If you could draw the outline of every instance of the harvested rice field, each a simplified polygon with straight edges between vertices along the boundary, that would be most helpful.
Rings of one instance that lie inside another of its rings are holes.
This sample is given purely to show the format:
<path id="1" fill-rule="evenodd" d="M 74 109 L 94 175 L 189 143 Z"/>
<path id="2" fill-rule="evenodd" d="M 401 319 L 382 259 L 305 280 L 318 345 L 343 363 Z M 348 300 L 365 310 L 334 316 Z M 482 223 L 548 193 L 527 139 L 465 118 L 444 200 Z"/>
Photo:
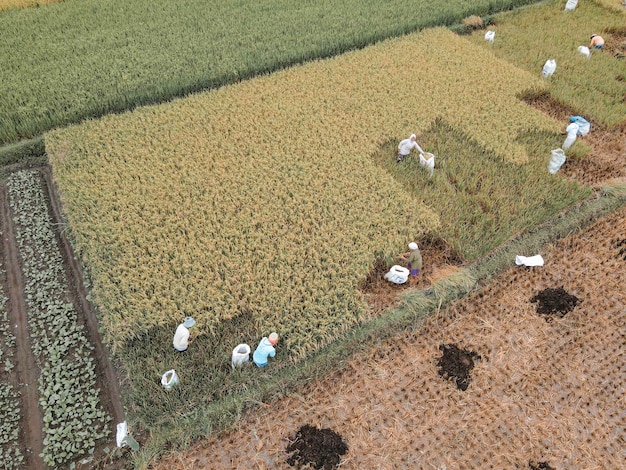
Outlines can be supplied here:
<path id="1" fill-rule="evenodd" d="M 372 347 L 369 353 L 345 363 L 343 370 L 300 391 L 260 405 L 245 414 L 234 429 L 219 436 L 198 442 L 182 454 L 165 456 L 151 469 L 236 469 L 303 468 L 382 469 L 415 468 L 461 469 L 478 468 L 585 469 L 626 467 L 626 295 L 623 287 L 626 280 L 626 209 L 621 209 L 579 233 L 561 240 L 541 253 L 545 263 L 542 267 L 515 266 L 477 292 L 428 318 L 421 327 Z"/>

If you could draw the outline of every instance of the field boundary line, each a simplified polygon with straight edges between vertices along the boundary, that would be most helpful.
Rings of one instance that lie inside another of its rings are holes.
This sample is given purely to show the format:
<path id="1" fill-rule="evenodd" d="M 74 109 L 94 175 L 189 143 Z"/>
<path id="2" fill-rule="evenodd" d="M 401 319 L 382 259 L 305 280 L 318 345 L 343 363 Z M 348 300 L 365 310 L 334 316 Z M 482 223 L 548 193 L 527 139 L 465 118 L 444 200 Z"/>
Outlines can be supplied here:
<path id="1" fill-rule="evenodd" d="M 61 249 L 66 264 L 65 268 L 68 273 L 68 289 L 74 293 L 73 297 L 79 301 L 80 305 L 74 306 L 87 324 L 90 342 L 95 347 L 95 357 L 99 364 L 100 368 L 104 373 L 107 390 L 111 402 L 113 418 L 116 424 L 125 421 L 125 415 L 121 399 L 119 383 L 119 378 L 110 361 L 108 351 L 104 344 L 100 333 L 98 320 L 94 311 L 87 298 L 87 292 L 83 282 L 83 273 L 73 251 L 71 244 L 63 231 L 56 229 L 56 235 L 60 241 Z M 51 180 L 50 168 L 46 166 L 39 169 L 44 179 L 49 198 L 52 218 L 58 224 L 63 221 L 59 202 Z"/>

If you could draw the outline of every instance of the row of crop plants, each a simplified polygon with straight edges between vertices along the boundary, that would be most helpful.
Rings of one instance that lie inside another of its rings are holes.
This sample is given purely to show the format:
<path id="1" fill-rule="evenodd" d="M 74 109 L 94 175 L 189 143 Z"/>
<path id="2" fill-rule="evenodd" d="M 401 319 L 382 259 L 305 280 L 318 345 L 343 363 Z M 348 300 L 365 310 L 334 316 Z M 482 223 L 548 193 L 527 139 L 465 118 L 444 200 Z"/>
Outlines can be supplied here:
<path id="1" fill-rule="evenodd" d="M 40 135 L 47 130 L 92 117 L 134 108 L 138 105 L 165 101 L 197 90 L 215 87 L 312 59 L 334 55 L 389 37 L 400 35 L 426 27 L 452 24 L 471 14 L 484 14 L 535 2 L 536 0 L 454 0 L 445 1 L 415 0 L 390 0 L 383 2 L 355 0 L 294 2 L 290 0 L 220 1 L 189 0 L 181 2 L 162 0 L 80 0 L 38 8 L 0 13 L 0 27 L 3 37 L 0 47 L 0 143 L 5 144 Z"/>
<path id="2" fill-rule="evenodd" d="M 32 351 L 41 373 L 38 383 L 44 426 L 44 445 L 42 455 L 44 462 L 51 467 L 57 467 L 94 451 L 96 441 L 106 436 L 110 431 L 106 425 L 111 419 L 103 409 L 96 386 L 96 375 L 93 351 L 84 328 L 80 323 L 69 292 L 61 255 L 49 213 L 42 181 L 38 172 L 32 170 L 13 173 L 6 180 L 19 252 L 22 262 Z"/>
<path id="3" fill-rule="evenodd" d="M 14 357 L 16 346 L 16 339 L 11 330 L 11 324 L 7 309 L 8 298 L 0 288 L 0 461 L 6 470 L 22 468 L 24 461 L 24 457 L 19 444 L 19 435 L 21 414 L 20 403 L 20 395 L 18 391 L 11 383 L 10 377 L 14 370 Z M 0 260 L 0 269 L 4 268 Z"/>

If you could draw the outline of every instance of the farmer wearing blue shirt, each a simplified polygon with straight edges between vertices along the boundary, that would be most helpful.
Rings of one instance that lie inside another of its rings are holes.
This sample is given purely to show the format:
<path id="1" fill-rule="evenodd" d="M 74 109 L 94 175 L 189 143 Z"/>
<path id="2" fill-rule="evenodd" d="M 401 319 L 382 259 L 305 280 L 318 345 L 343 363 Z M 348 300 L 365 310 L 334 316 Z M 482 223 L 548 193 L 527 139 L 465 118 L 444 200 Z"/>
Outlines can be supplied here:
<path id="1" fill-rule="evenodd" d="M 274 346 L 278 343 L 278 337 L 277 333 L 273 332 L 267 337 L 263 337 L 253 354 L 253 362 L 259 367 L 265 367 L 268 361 L 268 357 L 275 357 L 275 350 Z"/>

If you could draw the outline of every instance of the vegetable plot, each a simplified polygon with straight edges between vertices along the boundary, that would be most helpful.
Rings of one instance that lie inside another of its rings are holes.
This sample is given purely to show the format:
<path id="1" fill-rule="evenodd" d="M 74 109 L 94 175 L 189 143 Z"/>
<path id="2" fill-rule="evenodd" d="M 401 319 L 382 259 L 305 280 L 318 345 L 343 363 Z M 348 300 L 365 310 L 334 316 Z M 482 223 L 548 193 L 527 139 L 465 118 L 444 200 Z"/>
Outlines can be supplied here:
<path id="1" fill-rule="evenodd" d="M 1 380 L 0 385 L 0 461 L 5 469 L 17 469 L 22 467 L 24 457 L 20 450 L 18 441 L 20 421 L 19 392 L 10 384 L 5 382 L 5 376 L 11 373 L 14 367 L 13 361 L 16 339 L 10 330 L 10 323 L 6 309 L 7 298 L 4 293 L 0 293 L 0 376 Z"/>
<path id="2" fill-rule="evenodd" d="M 41 373 L 38 383 L 44 422 L 44 448 L 41 457 L 51 467 L 62 465 L 80 456 L 93 451 L 96 441 L 109 433 L 106 425 L 110 420 L 100 404 L 99 391 L 96 387 L 95 363 L 91 353 L 93 349 L 88 340 L 83 326 L 78 323 L 78 317 L 71 300 L 61 255 L 52 226 L 41 181 L 36 171 L 20 171 L 12 175 L 6 180 L 19 252 L 23 262 L 23 271 L 31 337 L 32 350 Z"/>

